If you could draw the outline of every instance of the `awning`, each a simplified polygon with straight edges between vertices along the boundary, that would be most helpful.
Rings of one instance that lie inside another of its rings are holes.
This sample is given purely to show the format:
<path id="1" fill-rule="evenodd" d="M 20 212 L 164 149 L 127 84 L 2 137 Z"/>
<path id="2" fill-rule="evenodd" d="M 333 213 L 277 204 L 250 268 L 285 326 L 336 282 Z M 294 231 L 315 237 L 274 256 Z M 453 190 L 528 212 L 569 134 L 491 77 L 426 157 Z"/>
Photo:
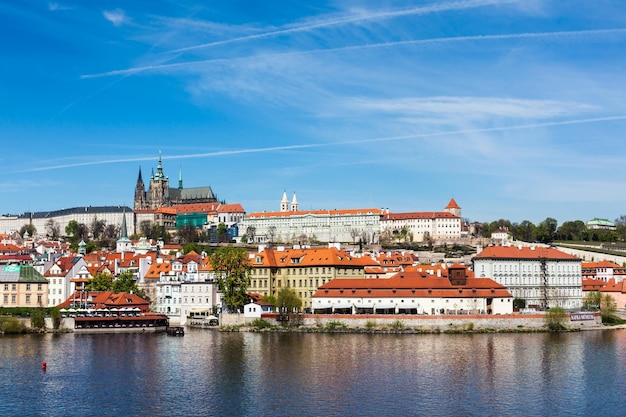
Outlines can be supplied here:
<path id="1" fill-rule="evenodd" d="M 337 302 L 331 304 L 331 307 L 337 309 L 343 309 L 352 308 L 353 304 L 352 303 L 344 302 Z"/>
<path id="2" fill-rule="evenodd" d="M 394 302 L 377 302 L 373 304 L 373 307 L 378 310 L 383 309 L 395 309 L 396 307 L 396 303 Z"/>

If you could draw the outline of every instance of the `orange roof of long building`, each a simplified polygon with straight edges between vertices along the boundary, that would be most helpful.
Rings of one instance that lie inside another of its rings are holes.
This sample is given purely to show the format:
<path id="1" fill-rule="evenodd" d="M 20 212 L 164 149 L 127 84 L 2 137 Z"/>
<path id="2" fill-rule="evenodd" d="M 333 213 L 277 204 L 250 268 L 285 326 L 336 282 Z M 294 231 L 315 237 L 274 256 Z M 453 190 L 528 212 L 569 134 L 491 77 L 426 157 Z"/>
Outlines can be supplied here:
<path id="1" fill-rule="evenodd" d="M 322 266 L 352 266 L 357 267 L 376 266 L 380 266 L 378 263 L 369 257 L 353 257 L 346 252 L 333 247 L 329 248 L 286 249 L 282 250 L 272 249 L 267 249 L 253 256 L 250 263 L 254 267 L 299 267 Z M 260 257 L 261 263 L 256 262 L 256 256 Z"/>
<path id="2" fill-rule="evenodd" d="M 435 219 L 442 218 L 455 219 L 460 217 L 456 216 L 449 212 L 410 212 L 406 213 L 388 213 L 384 215 L 383 220 L 398 220 L 421 219 Z"/>
<path id="3" fill-rule="evenodd" d="M 529 247 L 507 246 L 490 246 L 485 248 L 482 252 L 475 256 L 474 259 L 518 259 L 537 260 L 541 259 L 554 260 L 581 260 L 575 256 L 562 252 L 554 248 L 542 247 Z"/>
<path id="4" fill-rule="evenodd" d="M 401 272 L 388 279 L 349 278 L 341 279 L 334 279 L 319 287 L 312 297 L 343 297 L 347 298 L 362 297 L 390 297 L 394 298 L 403 297 L 461 298 L 476 297 L 496 297 L 505 298 L 512 297 L 506 287 L 489 278 L 475 278 L 472 272 L 466 269 L 466 284 L 462 286 L 452 285 L 448 277 L 440 277 L 424 272 Z"/>
<path id="5" fill-rule="evenodd" d="M 261 212 L 251 213 L 246 216 L 246 218 L 258 218 L 281 217 L 292 217 L 308 215 L 320 216 L 325 215 L 334 216 L 357 215 L 364 215 L 368 214 L 379 215 L 383 215 L 383 210 L 375 208 L 363 208 L 363 209 L 325 210 L 292 211 L 287 211 L 283 212 L 279 211 L 275 212 Z"/>

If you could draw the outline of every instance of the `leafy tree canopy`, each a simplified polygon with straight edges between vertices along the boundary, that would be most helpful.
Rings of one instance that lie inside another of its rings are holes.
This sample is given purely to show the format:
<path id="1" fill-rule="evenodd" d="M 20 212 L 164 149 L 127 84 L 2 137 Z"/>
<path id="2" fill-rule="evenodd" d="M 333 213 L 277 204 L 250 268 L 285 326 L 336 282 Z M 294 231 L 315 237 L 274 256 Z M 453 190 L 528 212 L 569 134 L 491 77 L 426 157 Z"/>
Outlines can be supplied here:
<path id="1" fill-rule="evenodd" d="M 247 300 L 247 291 L 250 281 L 250 273 L 251 267 L 248 260 L 248 255 L 245 249 L 231 246 L 224 246 L 215 251 L 211 256 L 211 263 L 215 273 L 218 287 L 222 293 L 222 298 L 228 311 L 234 312 L 243 308 Z"/>
<path id="2" fill-rule="evenodd" d="M 301 308 L 302 304 L 302 300 L 298 297 L 293 289 L 286 287 L 284 287 L 278 294 L 276 301 L 276 305 L 280 312 L 288 313 L 292 313 L 297 312 Z"/>

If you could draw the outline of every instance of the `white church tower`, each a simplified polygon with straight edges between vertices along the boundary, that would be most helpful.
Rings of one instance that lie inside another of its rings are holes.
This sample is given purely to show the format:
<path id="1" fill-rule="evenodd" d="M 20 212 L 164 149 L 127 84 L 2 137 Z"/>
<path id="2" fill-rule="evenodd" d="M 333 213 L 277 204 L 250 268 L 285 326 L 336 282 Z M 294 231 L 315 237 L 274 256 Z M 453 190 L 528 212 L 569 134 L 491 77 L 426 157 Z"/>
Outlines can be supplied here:
<path id="1" fill-rule="evenodd" d="M 296 193 L 294 192 L 291 204 L 291 211 L 294 212 L 298 211 L 298 204 L 296 196 Z"/>
<path id="2" fill-rule="evenodd" d="M 283 194 L 283 196 L 280 203 L 280 212 L 288 212 L 289 210 L 289 202 L 287 197 L 286 190 Z"/>

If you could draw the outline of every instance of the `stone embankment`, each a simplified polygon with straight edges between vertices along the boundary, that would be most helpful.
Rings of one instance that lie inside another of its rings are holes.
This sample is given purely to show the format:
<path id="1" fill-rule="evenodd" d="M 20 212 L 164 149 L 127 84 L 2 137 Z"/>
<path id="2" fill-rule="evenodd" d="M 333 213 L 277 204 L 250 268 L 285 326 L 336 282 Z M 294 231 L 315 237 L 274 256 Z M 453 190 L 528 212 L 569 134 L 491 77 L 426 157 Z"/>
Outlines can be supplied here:
<path id="1" fill-rule="evenodd" d="M 361 315 L 333 314 L 325 315 L 305 314 L 298 317 L 300 327 L 304 329 L 327 329 L 331 328 L 354 329 L 399 329 L 407 331 L 414 330 L 421 332 L 440 332 L 460 330 L 485 331 L 538 331 L 546 328 L 543 314 L 478 315 Z M 570 320 L 564 324 L 570 329 L 581 330 L 603 328 L 600 314 L 587 314 L 582 316 L 570 315 Z M 256 318 L 244 318 L 243 314 L 223 314 L 221 326 L 243 326 L 250 325 Z M 279 326 L 284 323 L 277 314 L 270 313 L 262 315 L 262 319 L 274 326 Z"/>

